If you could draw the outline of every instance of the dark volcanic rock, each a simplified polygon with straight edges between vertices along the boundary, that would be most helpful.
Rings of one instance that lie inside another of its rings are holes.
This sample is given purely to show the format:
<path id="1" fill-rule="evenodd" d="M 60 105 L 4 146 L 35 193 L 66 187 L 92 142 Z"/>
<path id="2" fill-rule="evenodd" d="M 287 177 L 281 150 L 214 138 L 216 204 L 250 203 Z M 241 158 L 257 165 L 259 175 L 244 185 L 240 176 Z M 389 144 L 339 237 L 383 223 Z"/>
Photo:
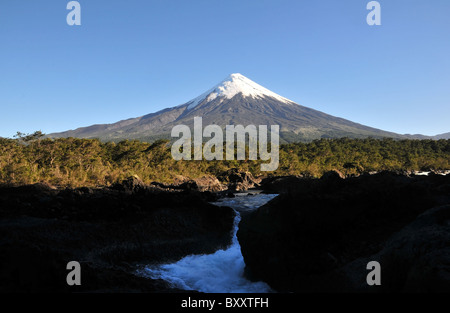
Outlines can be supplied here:
<path id="1" fill-rule="evenodd" d="M 205 191 L 217 192 L 222 191 L 227 189 L 227 187 L 222 184 L 216 177 L 208 176 L 204 176 L 194 180 L 197 185 L 198 189 L 198 191 L 204 192 Z"/>
<path id="2" fill-rule="evenodd" d="M 450 176 L 410 177 L 384 172 L 378 174 L 342 179 L 335 175 L 329 175 L 319 179 L 291 179 L 288 191 L 252 213 L 243 217 L 238 232 L 238 237 L 250 277 L 264 280 L 278 291 L 350 291 L 361 290 L 355 282 L 362 277 L 352 277 L 350 273 L 356 271 L 354 267 L 347 271 L 342 270 L 356 260 L 364 259 L 357 267 L 359 271 L 367 275 L 365 259 L 383 250 L 387 241 L 404 227 L 414 221 L 418 215 L 436 206 L 450 203 L 450 195 L 446 187 L 450 182 Z M 429 220 L 430 226 L 423 238 L 408 236 L 406 232 L 399 238 L 390 240 L 383 253 L 382 269 L 384 263 L 397 264 L 388 267 L 383 275 L 385 280 L 389 268 L 397 272 L 404 259 L 417 258 L 417 262 L 412 261 L 413 265 L 406 265 L 408 275 L 399 276 L 391 290 L 403 290 L 400 286 L 405 285 L 407 277 L 420 276 L 421 281 L 429 277 L 429 285 L 434 281 L 440 281 L 440 286 L 447 286 L 448 268 L 437 264 L 448 264 L 445 258 L 436 258 L 431 255 L 448 255 L 448 238 L 444 233 L 447 226 L 438 225 L 438 218 Z M 420 275 L 420 271 L 429 272 L 439 272 L 439 280 L 431 278 L 435 276 Z M 423 252 L 413 252 L 416 244 L 423 247 Z M 425 245 L 426 239 L 437 239 L 436 243 Z M 393 251 L 398 251 L 402 257 L 397 257 Z M 418 223 L 409 233 L 418 229 Z M 384 261 L 390 258 L 397 261 Z"/>
<path id="3" fill-rule="evenodd" d="M 300 176 L 277 176 L 275 177 L 270 177 L 264 178 L 261 182 L 261 188 L 266 192 L 275 193 L 279 194 L 288 192 L 293 191 L 292 188 L 296 189 L 298 184 L 303 178 Z"/>
<path id="4" fill-rule="evenodd" d="M 228 188 L 220 182 L 216 177 L 210 176 L 204 176 L 199 178 L 194 179 L 190 179 L 183 177 L 175 179 L 174 184 L 165 184 L 157 182 L 152 182 L 151 185 L 158 188 L 162 190 L 170 191 L 181 190 L 191 191 L 208 192 L 219 192 L 223 191 Z"/>
<path id="5" fill-rule="evenodd" d="M 115 184 L 110 188 L 117 190 L 124 191 L 128 193 L 136 193 L 140 191 L 145 190 L 147 187 L 143 182 L 138 176 L 132 176 L 128 178 L 122 181 L 123 182 L 119 184 Z"/>
<path id="6" fill-rule="evenodd" d="M 259 187 L 261 179 L 256 178 L 249 172 L 240 172 L 238 169 L 234 168 L 224 172 L 218 176 L 219 180 L 228 184 L 228 189 L 231 191 L 244 191 L 252 188 Z"/>
<path id="7" fill-rule="evenodd" d="M 179 185 L 179 188 L 184 189 L 190 190 L 194 190 L 202 192 L 208 191 L 213 192 L 219 192 L 224 190 L 227 189 L 216 177 L 208 176 L 204 176 L 199 178 L 191 180 L 190 180 Z"/>
<path id="8" fill-rule="evenodd" d="M 329 171 L 323 174 L 321 178 L 323 180 L 336 180 L 343 179 L 346 177 L 340 171 L 336 170 L 331 170 L 333 171 Z"/>
<path id="9" fill-rule="evenodd" d="M 172 192 L 165 192 L 155 188 L 143 185 L 139 180 L 131 179 L 113 188 L 97 189 L 84 188 L 60 190 L 38 186 L 31 186 L 0 188 L 0 291 L 44 291 L 48 292 L 73 291 L 165 291 L 170 289 L 162 282 L 136 277 L 133 273 L 135 265 L 175 261 L 189 254 L 211 253 L 230 244 L 235 213 L 231 208 L 214 206 L 206 202 L 203 193 L 186 191 Z M 71 260 L 79 261 L 82 265 L 82 287 L 70 288 L 66 285 L 65 275 L 67 275 L 66 264 Z"/>
<path id="10" fill-rule="evenodd" d="M 342 272 L 351 282 L 351 287 L 355 290 L 363 290 L 370 291 L 370 287 L 366 283 L 366 277 L 367 271 L 364 271 L 365 265 L 372 260 L 381 263 L 382 273 L 382 283 L 379 289 L 384 292 L 450 292 L 450 205 L 447 205 L 431 209 L 422 214 L 412 223 L 391 237 L 380 252 L 367 258 L 360 258 L 343 267 Z"/>

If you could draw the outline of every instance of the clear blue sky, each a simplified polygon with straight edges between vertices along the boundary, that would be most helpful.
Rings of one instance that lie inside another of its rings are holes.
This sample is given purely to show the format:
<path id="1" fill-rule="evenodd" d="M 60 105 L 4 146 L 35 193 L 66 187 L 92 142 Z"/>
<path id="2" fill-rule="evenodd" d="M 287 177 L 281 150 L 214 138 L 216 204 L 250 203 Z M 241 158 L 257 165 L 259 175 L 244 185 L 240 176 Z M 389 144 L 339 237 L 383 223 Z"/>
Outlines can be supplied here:
<path id="1" fill-rule="evenodd" d="M 70 27 L 66 23 L 68 0 L 0 0 L 0 136 L 13 136 L 17 131 L 28 132 L 39 130 L 48 133 L 139 116 L 184 103 L 207 90 L 231 73 L 238 72 L 273 91 L 303 105 L 370 126 L 400 133 L 418 133 L 433 135 L 450 131 L 450 0 L 380 0 L 382 8 L 382 25 L 369 27 L 366 22 L 368 0 L 309 0 L 129 0 L 125 1 L 79 0 L 82 10 L 82 25 Z"/>

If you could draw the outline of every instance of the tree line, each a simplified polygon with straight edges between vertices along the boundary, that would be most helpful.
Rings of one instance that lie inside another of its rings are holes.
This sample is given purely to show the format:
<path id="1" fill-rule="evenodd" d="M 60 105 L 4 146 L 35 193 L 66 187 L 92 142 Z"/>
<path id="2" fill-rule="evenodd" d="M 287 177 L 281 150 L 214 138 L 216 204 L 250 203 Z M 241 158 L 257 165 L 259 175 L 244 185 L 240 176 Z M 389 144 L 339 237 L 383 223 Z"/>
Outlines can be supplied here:
<path id="1" fill-rule="evenodd" d="M 301 175 L 311 177 L 319 177 L 327 171 L 336 170 L 345 175 L 355 175 L 367 172 L 388 170 L 397 171 L 450 170 L 450 140 L 419 140 L 369 139 L 323 139 L 310 142 L 285 144 L 280 146 L 280 167 L 274 172 L 260 172 L 261 160 L 200 161 L 190 160 L 177 161 L 172 158 L 170 142 L 166 140 L 160 140 L 150 143 L 133 140 L 125 140 L 117 143 L 105 142 L 95 139 L 62 138 L 54 139 L 43 139 L 43 134 L 38 132 L 29 135 L 19 133 L 15 139 L 0 138 L 0 184 L 15 185 L 33 184 L 39 182 L 45 182 L 58 187 L 107 186 L 133 175 L 139 176 L 144 182 L 149 183 L 154 181 L 170 183 L 181 176 L 191 178 L 195 178 L 207 175 L 217 176 L 229 169 L 234 168 L 250 172 L 254 175 Z"/>

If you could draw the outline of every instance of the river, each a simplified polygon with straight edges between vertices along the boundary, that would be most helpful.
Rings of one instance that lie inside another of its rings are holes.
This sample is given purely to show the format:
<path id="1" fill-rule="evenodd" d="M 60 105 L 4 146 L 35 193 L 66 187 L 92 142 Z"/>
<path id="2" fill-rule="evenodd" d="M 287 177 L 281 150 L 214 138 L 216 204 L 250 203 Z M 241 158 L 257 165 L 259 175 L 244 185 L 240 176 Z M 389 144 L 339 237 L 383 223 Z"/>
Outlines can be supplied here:
<path id="1" fill-rule="evenodd" d="M 228 206 L 233 208 L 237 212 L 234 224 L 232 243 L 227 249 L 219 250 L 212 254 L 202 255 L 191 255 L 184 258 L 175 263 L 158 265 L 159 266 L 148 266 L 139 272 L 140 275 L 156 279 L 162 279 L 170 283 L 173 287 L 188 290 L 194 290 L 207 293 L 263 293 L 272 292 L 271 288 L 264 282 L 254 282 L 250 281 L 244 277 L 244 272 L 245 264 L 237 237 L 238 226 L 241 218 L 240 212 L 251 211 L 258 208 L 277 196 L 273 194 L 256 194 L 252 195 L 242 194 L 236 194 L 236 198 L 225 198 L 213 203 L 219 206 Z"/>

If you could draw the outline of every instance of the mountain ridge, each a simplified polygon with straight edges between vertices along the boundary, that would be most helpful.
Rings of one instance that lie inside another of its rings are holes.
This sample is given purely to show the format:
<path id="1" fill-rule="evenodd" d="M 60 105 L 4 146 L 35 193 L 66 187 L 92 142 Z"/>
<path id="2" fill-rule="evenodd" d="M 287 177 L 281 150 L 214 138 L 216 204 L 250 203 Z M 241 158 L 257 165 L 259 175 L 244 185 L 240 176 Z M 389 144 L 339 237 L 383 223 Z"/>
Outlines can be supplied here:
<path id="1" fill-rule="evenodd" d="M 306 141 L 323 138 L 338 138 L 342 137 L 357 138 L 365 138 L 369 137 L 405 139 L 416 135 L 402 135 L 367 126 L 325 113 L 296 103 L 271 91 L 240 74 L 236 73 L 228 76 L 221 82 L 199 96 L 183 104 L 138 117 L 126 119 L 110 124 L 98 124 L 58 133 L 47 135 L 51 138 L 65 137 L 96 138 L 105 141 L 118 141 L 126 139 L 136 139 L 144 141 L 152 141 L 163 138 L 170 139 L 171 130 L 174 126 L 183 124 L 192 127 L 194 117 L 198 116 L 203 118 L 203 125 L 215 124 L 224 127 L 228 125 L 280 125 L 280 132 L 281 142 Z"/>

